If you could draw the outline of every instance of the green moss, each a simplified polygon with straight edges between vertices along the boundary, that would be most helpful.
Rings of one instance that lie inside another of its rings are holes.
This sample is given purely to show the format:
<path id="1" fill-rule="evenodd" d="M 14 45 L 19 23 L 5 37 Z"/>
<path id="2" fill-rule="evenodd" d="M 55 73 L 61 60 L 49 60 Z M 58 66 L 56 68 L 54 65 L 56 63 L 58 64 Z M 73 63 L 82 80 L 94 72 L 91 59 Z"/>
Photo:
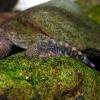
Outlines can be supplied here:
<path id="1" fill-rule="evenodd" d="M 79 61 L 68 57 L 63 56 L 61 57 L 56 57 L 52 58 L 44 59 L 33 58 L 32 60 L 28 60 L 24 55 L 24 53 L 20 53 L 13 55 L 1 60 L 0 61 L 0 97 L 3 96 L 7 96 L 12 100 L 64 100 L 72 100 L 79 95 L 84 95 L 85 99 L 88 100 L 93 100 L 95 99 L 99 100 L 100 96 L 100 72 L 90 68 Z M 74 15 L 68 12 L 66 13 L 61 10 L 58 10 L 53 8 L 48 9 L 46 7 L 44 10 L 40 8 L 33 9 L 32 20 L 36 22 L 40 22 L 39 25 L 42 26 L 45 31 L 51 33 L 48 35 L 55 37 L 55 39 L 58 38 L 58 40 L 63 40 L 61 41 L 67 40 L 69 41 L 80 48 L 81 48 L 81 46 L 89 47 L 94 47 L 95 43 L 96 42 L 99 46 L 99 40 L 100 40 L 97 34 L 98 33 L 96 33 L 92 35 L 90 34 L 91 32 L 88 27 L 88 22 L 84 21 L 79 18 L 77 18 L 77 15 Z M 12 21 L 12 29 L 16 29 L 14 30 L 20 34 L 17 36 L 21 36 L 24 40 L 24 36 L 27 42 L 31 39 L 33 40 L 34 39 L 30 36 L 33 36 L 33 31 L 35 34 L 35 29 L 34 31 L 28 27 L 28 28 L 16 20 Z M 48 11 L 46 13 L 45 9 Z M 62 34 L 63 32 L 62 37 L 61 36 L 61 32 Z"/>
<path id="2" fill-rule="evenodd" d="M 95 6 L 87 10 L 87 12 L 88 16 L 96 22 L 100 24 L 100 5 L 96 5 L 98 6 Z"/>
<path id="3" fill-rule="evenodd" d="M 59 99 L 66 98 L 70 99 L 71 98 L 76 98 L 74 97 L 80 94 L 84 95 L 86 99 L 90 98 L 93 99 L 94 97 L 99 98 L 99 96 L 100 90 L 99 92 L 100 86 L 100 73 L 86 66 L 79 61 L 75 60 L 71 58 L 65 57 L 59 57 L 44 59 L 33 58 L 32 60 L 28 60 L 24 55 L 23 53 L 18 53 L 2 60 L 0 60 L 0 95 L 3 95 L 8 96 L 13 99 L 21 100 L 23 99 L 28 100 L 33 99 L 37 100 L 41 99 L 43 100 L 54 99 L 58 98 Z M 74 92 L 73 89 L 77 87 L 77 88 Z M 68 91 L 68 93 L 65 93 L 65 91 Z"/>

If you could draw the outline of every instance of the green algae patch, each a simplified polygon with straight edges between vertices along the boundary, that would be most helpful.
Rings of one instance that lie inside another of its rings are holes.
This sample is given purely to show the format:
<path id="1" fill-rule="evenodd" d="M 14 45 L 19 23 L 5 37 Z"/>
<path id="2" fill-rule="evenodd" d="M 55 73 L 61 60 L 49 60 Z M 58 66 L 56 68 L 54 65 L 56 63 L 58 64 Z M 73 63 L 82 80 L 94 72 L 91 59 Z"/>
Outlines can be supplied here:
<path id="1" fill-rule="evenodd" d="M 78 0 L 74 1 L 80 6 L 81 10 L 83 10 L 83 12 L 85 12 L 88 17 L 98 24 L 100 24 L 100 1 L 98 0 L 87 0 L 89 1 L 85 0 Z"/>
<path id="2" fill-rule="evenodd" d="M 100 5 L 96 5 L 98 6 L 95 6 L 87 10 L 87 13 L 89 17 L 97 23 L 100 24 Z"/>
<path id="3" fill-rule="evenodd" d="M 95 70 L 88 67 L 79 61 L 64 56 L 60 57 L 52 57 L 47 59 L 43 58 L 44 59 L 36 58 L 31 59 L 33 60 L 28 60 L 24 55 L 23 53 L 19 53 L 15 55 L 13 55 L 11 56 L 2 60 L 0 60 L 0 97 L 5 97 L 12 100 L 18 99 L 16 100 L 53 100 L 57 99 L 58 100 L 75 99 L 77 96 L 82 95 L 87 100 L 90 98 L 91 100 L 95 98 L 100 98 L 99 93 L 100 95 L 100 73 Z"/>

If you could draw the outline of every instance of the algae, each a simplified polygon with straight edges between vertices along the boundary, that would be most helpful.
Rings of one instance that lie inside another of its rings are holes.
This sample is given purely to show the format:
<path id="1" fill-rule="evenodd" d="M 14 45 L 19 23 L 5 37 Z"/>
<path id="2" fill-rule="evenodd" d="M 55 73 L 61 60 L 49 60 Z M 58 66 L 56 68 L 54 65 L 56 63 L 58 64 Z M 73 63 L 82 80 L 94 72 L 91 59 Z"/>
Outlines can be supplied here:
<path id="1" fill-rule="evenodd" d="M 0 61 L 0 96 L 7 96 L 8 99 L 15 100 L 31 100 L 29 99 L 36 100 L 63 100 L 61 99 L 66 100 L 66 99 L 70 100 L 70 99 L 74 100 L 78 95 L 82 95 L 88 100 L 89 97 L 91 100 L 94 98 L 100 99 L 99 93 L 100 95 L 100 86 L 99 82 L 100 78 L 100 72 L 99 72 L 88 67 L 79 61 L 75 60 L 75 59 L 63 56 L 61 57 L 53 57 L 45 59 L 35 58 L 34 58 L 31 60 L 29 60 L 25 57 L 24 52 L 21 52 L 1 60 Z"/>
<path id="2" fill-rule="evenodd" d="M 36 58 L 29 60 L 25 57 L 24 52 L 20 52 L 15 54 L 1 60 L 0 61 L 0 99 L 3 98 L 9 99 L 12 100 L 74 100 L 79 96 L 84 96 L 85 100 L 99 100 L 100 98 L 100 72 L 99 72 L 94 69 L 90 68 L 82 63 L 81 61 L 71 58 L 63 56 L 61 57 L 53 57 L 44 59 Z"/>

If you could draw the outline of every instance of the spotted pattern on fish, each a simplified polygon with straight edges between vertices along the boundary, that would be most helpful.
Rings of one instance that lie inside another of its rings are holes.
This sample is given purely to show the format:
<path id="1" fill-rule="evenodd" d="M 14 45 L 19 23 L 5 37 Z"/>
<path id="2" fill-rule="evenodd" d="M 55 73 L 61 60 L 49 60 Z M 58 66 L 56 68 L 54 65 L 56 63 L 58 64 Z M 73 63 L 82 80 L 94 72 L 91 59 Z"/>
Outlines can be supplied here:
<path id="1" fill-rule="evenodd" d="M 78 49 L 67 42 L 64 43 L 60 41 L 61 42 L 56 41 L 53 39 L 47 36 L 43 35 L 38 35 L 36 44 L 34 45 L 31 46 L 33 47 L 29 47 L 31 48 L 27 50 L 26 55 L 30 58 L 34 57 L 32 56 L 44 57 L 48 57 L 52 56 L 50 57 L 57 56 L 67 56 L 78 59 L 79 60 L 80 60 L 86 64 L 92 67 L 96 67 L 95 66 L 87 57 L 87 56 L 80 51 Z"/>
<path id="2" fill-rule="evenodd" d="M 95 65 L 88 59 L 86 55 L 79 51 L 78 49 L 67 42 L 64 43 L 60 41 L 59 42 L 47 36 L 39 34 L 38 36 L 37 34 L 37 40 L 35 44 L 31 45 L 27 51 L 26 50 L 26 54 L 28 58 L 32 58 L 33 56 L 44 57 L 57 56 L 61 56 L 63 55 L 68 56 L 74 58 L 76 58 L 80 60 L 86 64 L 92 67 L 95 67 Z M 12 46 L 12 42 L 8 39 L 5 37 L 0 37 L 0 59 L 1 59 L 7 56 L 11 50 Z"/>

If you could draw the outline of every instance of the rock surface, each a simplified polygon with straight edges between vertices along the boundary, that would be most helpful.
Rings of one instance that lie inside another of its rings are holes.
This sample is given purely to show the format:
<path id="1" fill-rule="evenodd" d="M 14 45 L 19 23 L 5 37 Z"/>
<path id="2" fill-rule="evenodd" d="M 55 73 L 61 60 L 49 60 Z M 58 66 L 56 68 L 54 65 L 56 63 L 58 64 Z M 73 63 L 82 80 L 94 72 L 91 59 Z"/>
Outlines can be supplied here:
<path id="1" fill-rule="evenodd" d="M 0 99 L 5 99 L 16 100 L 31 100 L 29 99 L 36 100 L 76 100 L 80 99 L 80 98 L 84 100 L 84 99 L 89 100 L 87 99 L 94 100 L 99 100 L 100 98 L 100 72 L 97 71 L 88 67 L 79 61 L 72 58 L 62 56 L 62 57 L 49 58 L 45 59 L 41 59 L 36 58 L 36 57 L 31 60 L 29 60 L 24 56 L 24 52 L 20 52 L 20 53 L 15 54 L 4 59 L 0 60 Z"/>

